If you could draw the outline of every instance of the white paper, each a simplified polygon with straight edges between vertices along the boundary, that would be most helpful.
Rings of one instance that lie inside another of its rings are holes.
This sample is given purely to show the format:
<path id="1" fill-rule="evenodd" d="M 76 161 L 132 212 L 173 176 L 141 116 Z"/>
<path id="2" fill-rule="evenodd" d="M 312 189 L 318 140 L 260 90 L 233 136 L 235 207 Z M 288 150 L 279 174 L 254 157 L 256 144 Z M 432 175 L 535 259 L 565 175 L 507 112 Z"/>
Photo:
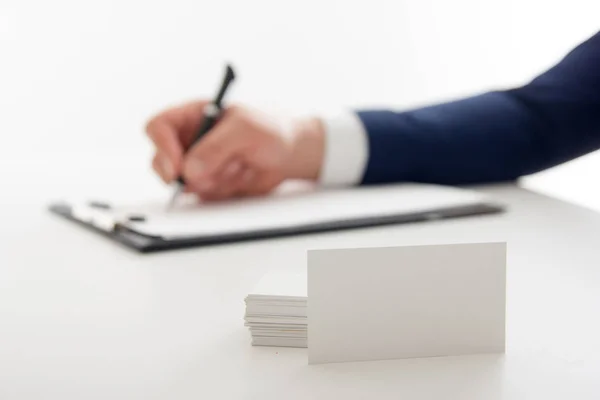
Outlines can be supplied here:
<path id="1" fill-rule="evenodd" d="M 308 251 L 308 345 L 309 363 L 323 363 L 503 352 L 505 341 L 505 305 L 506 245 L 502 243 L 470 244 Z"/>
<path id="2" fill-rule="evenodd" d="M 238 200 L 226 202 L 198 204 L 190 200 L 171 211 L 166 209 L 166 199 L 145 204 L 113 205 L 112 210 L 93 210 L 94 220 L 102 221 L 102 226 L 110 226 L 112 222 L 118 222 L 142 234 L 161 237 L 168 239 L 222 235 L 275 229 L 292 228 L 318 223 L 337 222 L 355 219 L 413 214 L 419 212 L 431 212 L 433 217 L 436 211 L 455 207 L 476 205 L 485 202 L 486 197 L 478 193 L 444 186 L 416 184 L 399 184 L 391 185 L 317 191 L 312 188 L 289 191 L 283 190 L 269 197 Z M 129 222 L 128 217 L 132 215 L 141 215 L 147 218 L 145 222 Z M 76 204 L 78 210 L 86 208 L 86 202 Z"/>

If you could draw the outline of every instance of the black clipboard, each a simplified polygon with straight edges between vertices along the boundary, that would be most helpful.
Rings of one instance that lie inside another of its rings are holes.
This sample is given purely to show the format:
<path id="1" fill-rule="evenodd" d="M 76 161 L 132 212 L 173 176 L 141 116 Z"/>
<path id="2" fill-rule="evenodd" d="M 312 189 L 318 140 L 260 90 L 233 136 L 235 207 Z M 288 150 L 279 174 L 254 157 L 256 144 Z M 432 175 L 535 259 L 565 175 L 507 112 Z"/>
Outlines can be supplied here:
<path id="1" fill-rule="evenodd" d="M 56 203 L 49 206 L 49 210 L 54 214 L 66 219 L 140 253 L 147 253 L 244 241 L 274 238 L 323 232 L 353 229 L 445 219 L 497 213 L 504 211 L 504 207 L 500 205 L 491 203 L 481 203 L 464 206 L 444 208 L 431 211 L 377 217 L 359 218 L 319 223 L 312 223 L 290 227 L 258 230 L 250 232 L 168 239 L 162 237 L 143 234 L 123 225 L 116 225 L 111 229 L 107 229 L 91 222 L 76 218 L 73 214 L 71 205 L 64 203 Z"/>

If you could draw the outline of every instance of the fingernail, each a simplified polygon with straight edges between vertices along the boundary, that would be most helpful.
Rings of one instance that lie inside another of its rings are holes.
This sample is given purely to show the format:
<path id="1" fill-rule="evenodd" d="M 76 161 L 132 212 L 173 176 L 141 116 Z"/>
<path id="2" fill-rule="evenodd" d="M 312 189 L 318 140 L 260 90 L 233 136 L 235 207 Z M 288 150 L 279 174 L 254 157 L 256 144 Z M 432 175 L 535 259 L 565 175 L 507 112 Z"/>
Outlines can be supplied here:
<path id="1" fill-rule="evenodd" d="M 204 166 L 202 162 L 200 160 L 196 159 L 191 159 L 188 164 L 188 168 L 187 172 L 189 173 L 191 179 L 195 179 L 199 177 L 203 174 L 204 170 Z"/>
<path id="2" fill-rule="evenodd" d="M 169 179 L 173 179 L 174 177 L 174 170 L 173 166 L 169 160 L 166 157 L 162 156 L 161 159 L 160 164 L 161 162 L 161 167 L 166 178 Z"/>

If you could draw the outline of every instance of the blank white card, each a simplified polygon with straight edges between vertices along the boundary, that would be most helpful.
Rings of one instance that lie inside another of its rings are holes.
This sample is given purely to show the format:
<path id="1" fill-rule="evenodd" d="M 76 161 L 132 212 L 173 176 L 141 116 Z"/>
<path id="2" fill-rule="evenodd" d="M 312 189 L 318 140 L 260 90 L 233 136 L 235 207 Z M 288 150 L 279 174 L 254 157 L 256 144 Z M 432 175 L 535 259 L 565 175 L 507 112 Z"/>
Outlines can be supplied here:
<path id="1" fill-rule="evenodd" d="M 506 243 L 480 243 L 468 244 L 308 251 L 308 345 L 309 363 L 324 363 L 503 352 L 505 347 Z"/>

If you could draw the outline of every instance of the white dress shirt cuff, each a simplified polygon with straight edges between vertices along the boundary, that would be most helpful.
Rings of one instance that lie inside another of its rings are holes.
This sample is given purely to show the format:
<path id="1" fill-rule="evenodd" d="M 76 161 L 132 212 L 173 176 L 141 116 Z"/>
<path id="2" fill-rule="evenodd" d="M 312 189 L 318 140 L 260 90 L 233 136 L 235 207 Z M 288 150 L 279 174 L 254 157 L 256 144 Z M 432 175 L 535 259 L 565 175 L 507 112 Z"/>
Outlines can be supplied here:
<path id="1" fill-rule="evenodd" d="M 324 186 L 349 186 L 359 184 L 362 180 L 367 164 L 369 151 L 367 133 L 359 117 L 355 113 L 346 112 L 337 114 L 321 117 L 325 130 L 325 147 L 323 164 L 319 179 L 319 183 Z"/>

